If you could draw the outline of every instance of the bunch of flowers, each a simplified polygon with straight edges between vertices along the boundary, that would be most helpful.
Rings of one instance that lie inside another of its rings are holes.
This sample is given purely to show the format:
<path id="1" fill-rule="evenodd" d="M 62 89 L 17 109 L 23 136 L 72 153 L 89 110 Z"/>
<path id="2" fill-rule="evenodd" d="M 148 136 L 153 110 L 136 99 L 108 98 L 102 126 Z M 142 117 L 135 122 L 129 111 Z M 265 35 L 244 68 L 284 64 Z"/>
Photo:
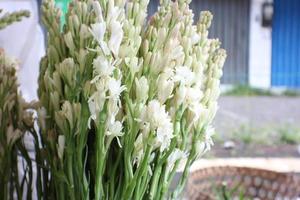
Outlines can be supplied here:
<path id="1" fill-rule="evenodd" d="M 18 90 L 16 71 L 18 65 L 16 61 L 5 54 L 4 50 L 0 49 L 0 54 L 0 167 L 0 199 L 12 199 L 15 197 L 21 199 L 27 195 L 29 199 L 31 196 L 31 187 L 25 187 L 32 184 L 33 173 L 32 162 L 23 139 L 26 131 L 32 129 L 33 129 L 33 113 L 30 109 L 33 105 L 26 103 L 19 93 Z M 23 163 L 19 168 L 18 163 Z M 20 168 L 24 171 L 20 174 Z"/>
<path id="2" fill-rule="evenodd" d="M 164 199 L 168 197 L 176 198 L 182 191 L 191 165 L 197 157 L 209 150 L 212 143 L 211 137 L 214 131 L 211 124 L 217 109 L 217 101 L 222 68 L 226 55 L 225 51 L 220 48 L 220 41 L 208 38 L 208 30 L 213 16 L 208 12 L 202 12 L 198 23 L 193 25 L 193 14 L 189 7 L 189 0 L 180 0 L 173 2 L 169 0 L 162 0 L 157 12 L 146 22 L 148 0 L 108 0 L 76 0 L 71 2 L 66 17 L 66 23 L 61 30 L 60 17 L 61 13 L 52 0 L 46 0 L 43 4 L 43 21 L 48 31 L 48 42 L 47 53 L 41 62 L 39 82 L 39 94 L 41 106 L 38 110 L 38 115 L 41 139 L 46 158 L 40 164 L 44 195 L 56 199 Z M 175 191 L 169 193 L 169 187 L 174 175 L 181 165 L 184 171 Z"/>

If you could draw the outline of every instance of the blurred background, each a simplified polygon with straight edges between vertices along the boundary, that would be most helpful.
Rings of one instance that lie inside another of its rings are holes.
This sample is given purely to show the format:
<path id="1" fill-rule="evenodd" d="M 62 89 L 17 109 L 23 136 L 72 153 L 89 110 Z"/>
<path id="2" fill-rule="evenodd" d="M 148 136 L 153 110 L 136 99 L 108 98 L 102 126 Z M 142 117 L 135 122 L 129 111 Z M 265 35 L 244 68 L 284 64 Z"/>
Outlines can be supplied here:
<path id="1" fill-rule="evenodd" d="M 219 110 L 215 122 L 216 129 L 215 144 L 211 151 L 207 153 L 202 161 L 214 163 L 218 159 L 236 158 L 254 158 L 263 160 L 262 164 L 270 168 L 283 166 L 287 169 L 300 172 L 299 160 L 300 156 L 300 98 L 299 94 L 300 80 L 300 0 L 192 0 L 191 5 L 197 21 L 200 11 L 207 10 L 213 12 L 214 18 L 210 31 L 210 37 L 219 38 L 222 43 L 222 47 L 227 50 L 228 57 L 224 67 L 224 75 L 222 79 L 222 95 L 219 101 Z M 31 17 L 13 25 L 0 32 L 0 47 L 4 48 L 9 55 L 19 59 L 20 65 L 19 80 L 23 94 L 27 100 L 36 99 L 37 79 L 40 59 L 45 51 L 45 38 L 43 30 L 40 24 L 39 0 L 0 0 L 0 7 L 5 11 L 11 11 L 23 9 L 28 9 L 31 13 Z M 149 11 L 149 16 L 155 12 L 159 3 L 159 0 L 150 0 Z M 69 0 L 56 0 L 58 6 L 65 12 Z M 283 162 L 279 160 L 279 164 L 267 164 L 271 158 L 287 159 Z"/>

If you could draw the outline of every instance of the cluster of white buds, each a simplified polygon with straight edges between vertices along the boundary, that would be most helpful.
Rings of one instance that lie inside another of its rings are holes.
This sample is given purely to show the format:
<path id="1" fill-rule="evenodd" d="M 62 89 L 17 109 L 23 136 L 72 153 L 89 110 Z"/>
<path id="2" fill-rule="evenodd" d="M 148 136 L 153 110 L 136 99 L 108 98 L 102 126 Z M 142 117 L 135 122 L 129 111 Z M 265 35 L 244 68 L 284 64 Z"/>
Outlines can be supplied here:
<path id="1" fill-rule="evenodd" d="M 172 120 L 170 126 L 174 127 L 176 114 L 181 105 L 185 111 L 183 118 L 186 118 L 185 132 L 186 136 L 190 140 L 195 139 L 192 135 L 196 132 L 200 145 L 205 144 L 203 148 L 200 148 L 198 154 L 210 148 L 211 142 L 211 130 L 210 125 L 217 109 L 217 100 L 219 93 L 220 78 L 222 74 L 222 68 L 226 56 L 224 50 L 219 50 L 219 41 L 208 38 L 208 29 L 211 23 L 212 15 L 208 12 L 202 12 L 199 21 L 197 25 L 193 25 L 193 14 L 186 2 L 177 2 L 165 1 L 158 11 L 152 18 L 149 25 L 146 29 L 141 50 L 144 60 L 141 78 L 145 86 L 145 90 L 141 89 L 141 81 L 137 81 L 137 91 L 145 97 L 149 99 L 148 104 L 154 101 L 160 104 L 156 107 L 163 107 Z M 164 140 L 165 144 L 163 150 L 167 149 L 170 144 L 170 138 L 173 138 L 173 131 L 169 131 L 169 140 Z M 139 137 L 135 143 L 141 142 Z M 140 133 L 145 135 L 144 130 Z M 146 95 L 142 91 L 147 91 Z M 189 149 L 184 149 L 184 151 L 189 151 Z M 141 153 L 136 154 L 141 156 Z"/>
<path id="2" fill-rule="evenodd" d="M 125 20 L 124 12 L 124 8 L 119 7 L 118 5 L 114 5 L 114 1 L 109 1 L 107 8 L 107 14 L 104 16 L 99 2 L 95 1 L 93 4 L 93 8 L 96 15 L 96 23 L 91 25 L 91 29 L 90 30 L 97 44 L 95 50 L 97 55 L 93 62 L 93 78 L 91 82 L 95 87 L 95 91 L 91 95 L 88 101 L 90 112 L 91 113 L 90 120 L 94 120 L 95 124 L 99 124 L 100 113 L 103 111 L 107 113 L 106 125 L 105 130 L 105 134 L 110 138 L 109 141 L 114 137 L 123 136 L 121 119 L 116 119 L 116 117 L 119 112 L 121 104 L 120 95 L 127 88 L 121 83 L 122 75 L 120 72 L 119 66 L 122 61 L 119 56 L 120 46 L 123 39 L 123 24 Z"/>
<path id="3" fill-rule="evenodd" d="M 185 165 L 185 172 L 195 159 L 209 149 L 212 144 L 213 129 L 211 124 L 217 109 L 217 99 L 219 95 L 219 85 L 226 53 L 221 49 L 218 40 L 208 39 L 208 31 L 212 18 L 210 12 L 202 12 L 198 23 L 194 24 L 192 11 L 189 7 L 189 0 L 162 0 L 159 9 L 146 24 L 148 0 L 114 0 L 110 1 L 100 0 L 72 1 L 66 16 L 66 23 L 61 30 L 59 10 L 55 8 L 53 0 L 46 0 L 43 5 L 44 16 L 43 20 L 49 32 L 47 53 L 41 63 L 39 95 L 43 106 L 38 110 L 42 136 L 47 142 L 46 148 L 55 159 L 48 161 L 51 169 L 56 174 L 64 173 L 68 180 L 61 190 L 57 190 L 54 197 L 64 196 L 72 199 L 76 196 L 82 198 L 89 194 L 89 183 L 93 184 L 93 192 L 96 199 L 113 198 L 130 199 L 147 196 L 151 199 L 165 199 L 169 182 L 180 164 Z M 60 185 L 61 181 L 54 176 L 50 176 L 54 183 Z M 156 184 L 162 180 L 163 185 Z M 63 188 L 69 191 L 66 195 Z"/>

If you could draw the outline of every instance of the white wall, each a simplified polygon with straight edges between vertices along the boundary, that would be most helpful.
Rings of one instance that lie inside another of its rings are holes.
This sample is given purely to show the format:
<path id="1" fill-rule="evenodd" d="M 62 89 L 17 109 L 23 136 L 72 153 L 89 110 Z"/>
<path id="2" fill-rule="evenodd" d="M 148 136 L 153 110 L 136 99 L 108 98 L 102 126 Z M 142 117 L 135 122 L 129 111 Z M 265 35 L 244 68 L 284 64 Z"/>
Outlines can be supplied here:
<path id="1" fill-rule="evenodd" d="M 15 58 L 19 60 L 20 64 L 20 69 L 18 73 L 18 77 L 20 85 L 21 90 L 25 99 L 28 100 L 37 99 L 37 81 L 39 69 L 39 62 L 45 51 L 44 48 L 44 40 L 41 28 L 38 23 L 38 19 L 37 0 L 0 0 L 0 8 L 3 9 L 3 13 L 10 12 L 18 10 L 23 9 L 29 10 L 31 14 L 30 18 L 25 18 L 20 22 L 15 23 L 0 31 L 0 48 L 4 48 L 7 54 L 8 55 Z"/>
<path id="2" fill-rule="evenodd" d="M 251 0 L 250 23 L 250 29 L 249 52 L 249 84 L 254 87 L 265 88 L 270 88 L 271 84 L 271 59 L 272 53 L 271 49 L 272 39 L 272 32 L 271 28 L 265 28 L 261 26 L 262 13 L 262 4 L 266 0 Z"/>

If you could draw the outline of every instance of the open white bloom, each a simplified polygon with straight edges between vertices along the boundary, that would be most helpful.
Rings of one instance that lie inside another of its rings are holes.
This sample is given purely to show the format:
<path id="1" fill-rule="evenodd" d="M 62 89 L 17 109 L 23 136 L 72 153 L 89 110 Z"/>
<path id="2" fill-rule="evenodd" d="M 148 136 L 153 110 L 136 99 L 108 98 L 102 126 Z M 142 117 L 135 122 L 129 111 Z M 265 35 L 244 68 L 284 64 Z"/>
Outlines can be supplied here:
<path id="1" fill-rule="evenodd" d="M 106 135 L 112 138 L 116 137 L 117 139 L 117 141 L 120 147 L 121 147 L 121 144 L 118 137 L 123 135 L 124 133 L 122 131 L 123 127 L 121 122 L 120 121 L 116 121 L 114 122 L 109 124 L 108 128 L 108 132 L 107 130 Z"/>
<path id="2" fill-rule="evenodd" d="M 112 75 L 114 68 L 110 62 L 106 57 L 102 56 L 99 56 L 93 60 L 93 64 L 94 72 L 96 76 L 94 77 L 93 82 L 97 80 L 101 77 L 108 76 Z"/>
<path id="3" fill-rule="evenodd" d="M 110 78 L 108 82 L 109 98 L 111 98 L 117 100 L 118 100 L 121 93 L 121 92 L 125 90 L 127 88 L 123 85 L 121 85 L 121 80 L 117 80 L 113 78 L 111 78 L 111 80 Z"/>
<path id="4" fill-rule="evenodd" d="M 99 44 L 100 48 L 98 47 L 97 49 L 102 51 L 104 55 L 109 55 L 109 49 L 106 42 L 104 40 L 104 36 L 106 32 L 106 23 L 104 22 L 97 22 L 99 23 L 92 24 L 90 29 L 89 29 L 94 38 L 97 42 Z"/>
<path id="5" fill-rule="evenodd" d="M 203 121 L 206 119 L 208 111 L 205 107 L 205 106 L 200 103 L 200 102 L 196 102 L 191 105 L 190 104 L 189 111 L 188 122 L 190 123 L 189 128 L 194 125 L 197 126 L 199 124 L 198 121 L 198 120 Z"/>
<path id="6" fill-rule="evenodd" d="M 213 136 L 215 132 L 214 128 L 210 125 L 206 128 L 206 129 L 204 133 L 204 135 L 202 140 L 198 140 L 197 143 L 196 147 L 196 151 L 198 155 L 199 156 L 203 155 L 205 153 L 210 150 L 214 143 L 213 144 L 212 136 Z"/>
<path id="7" fill-rule="evenodd" d="M 179 66 L 181 67 L 176 67 L 174 79 L 176 81 L 186 85 L 190 85 L 194 82 L 195 78 L 195 76 L 194 72 L 190 71 L 192 70 L 185 66 Z"/>
<path id="8" fill-rule="evenodd" d="M 185 103 L 188 105 L 193 105 L 195 103 L 199 102 L 203 96 L 203 92 L 200 89 L 192 87 L 188 87 L 190 88 L 187 88 L 186 92 Z"/>
<path id="9" fill-rule="evenodd" d="M 160 147 L 160 151 L 162 152 L 169 147 L 171 140 L 173 136 L 173 125 L 169 116 L 165 109 L 165 106 L 160 104 L 161 103 L 157 100 L 153 100 L 148 103 L 147 107 L 143 110 L 141 118 L 142 122 L 142 125 L 149 123 L 150 133 L 154 132 L 156 135 L 155 134 L 154 144 L 155 146 Z M 144 127 L 145 126 L 140 127 L 143 129 Z"/>
<path id="10" fill-rule="evenodd" d="M 97 42 L 101 45 L 101 44 L 103 41 L 106 30 L 106 23 L 104 22 L 97 22 L 99 23 L 91 24 L 91 27 L 90 31 Z"/>
<path id="11" fill-rule="evenodd" d="M 173 126 L 169 118 L 168 120 L 166 120 L 165 124 L 157 128 L 156 135 L 156 139 L 157 145 L 161 146 L 160 147 L 160 151 L 162 152 L 169 147 L 169 146 L 171 142 L 172 137 L 173 139 Z"/>
<path id="12" fill-rule="evenodd" d="M 89 98 L 88 103 L 89 108 L 90 112 L 90 117 L 88 123 L 89 128 L 91 128 L 90 126 L 91 120 L 96 120 L 99 113 L 100 112 L 102 111 L 106 97 L 105 95 L 105 91 L 97 91 Z"/>
<path id="13" fill-rule="evenodd" d="M 177 148 L 175 148 L 168 158 L 167 160 L 168 164 L 167 165 L 167 169 L 165 169 L 169 172 L 173 169 L 175 162 L 179 160 L 180 161 L 184 160 L 184 158 L 185 160 L 187 156 L 184 152 Z"/>

